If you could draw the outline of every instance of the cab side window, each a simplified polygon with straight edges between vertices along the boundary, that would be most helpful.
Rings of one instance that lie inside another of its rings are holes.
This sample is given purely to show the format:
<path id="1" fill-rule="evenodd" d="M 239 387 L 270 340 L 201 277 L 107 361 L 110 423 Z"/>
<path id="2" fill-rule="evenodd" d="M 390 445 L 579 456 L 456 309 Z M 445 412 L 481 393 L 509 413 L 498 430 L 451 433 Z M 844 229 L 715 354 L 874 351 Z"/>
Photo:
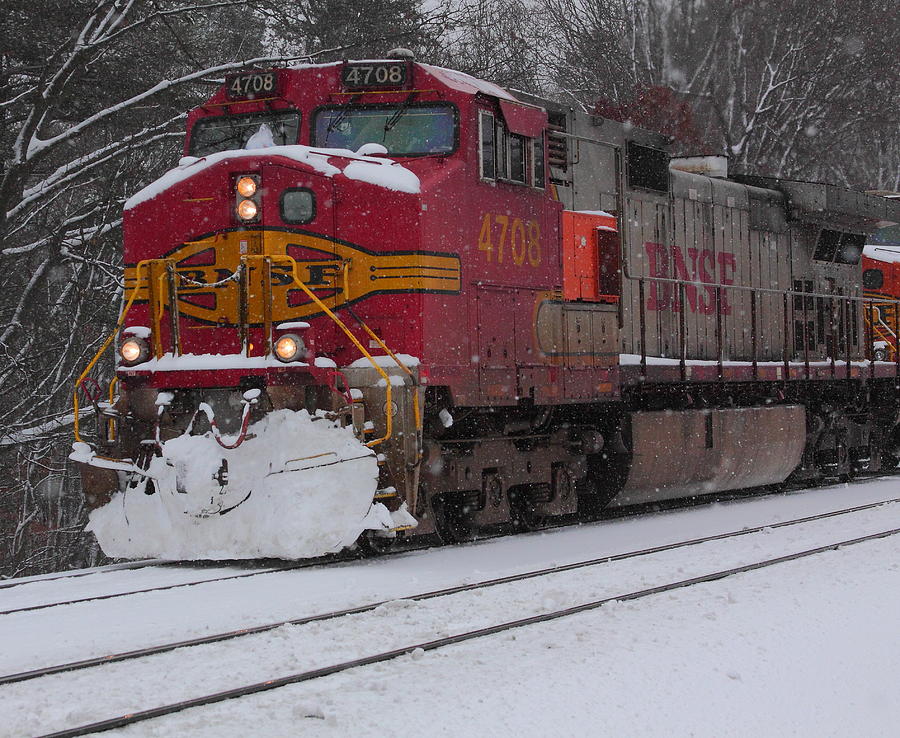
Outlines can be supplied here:
<path id="1" fill-rule="evenodd" d="M 507 177 L 510 181 L 519 183 L 526 184 L 526 138 L 520 135 L 510 134 L 509 137 L 508 149 L 509 153 L 508 159 L 509 163 L 507 173 Z"/>
<path id="2" fill-rule="evenodd" d="M 533 146 L 532 161 L 532 183 L 534 187 L 543 189 L 545 186 L 545 171 L 544 148 L 544 143 L 543 134 L 539 137 L 532 139 Z"/>
<path id="3" fill-rule="evenodd" d="M 534 139 L 509 132 L 504 122 L 492 113 L 487 111 L 479 111 L 479 159 L 480 177 L 484 180 L 494 180 L 543 188 L 545 184 L 544 153 L 543 137 Z"/>
<path id="4" fill-rule="evenodd" d="M 508 179 L 508 168 L 509 156 L 508 147 L 509 143 L 507 130 L 502 121 L 495 119 L 495 133 L 497 153 L 497 170 L 496 175 L 497 179 L 503 180 Z"/>
<path id="5" fill-rule="evenodd" d="M 485 179 L 495 179 L 496 173 L 495 119 L 493 115 L 484 111 L 479 111 L 480 169 L 481 177 Z"/>

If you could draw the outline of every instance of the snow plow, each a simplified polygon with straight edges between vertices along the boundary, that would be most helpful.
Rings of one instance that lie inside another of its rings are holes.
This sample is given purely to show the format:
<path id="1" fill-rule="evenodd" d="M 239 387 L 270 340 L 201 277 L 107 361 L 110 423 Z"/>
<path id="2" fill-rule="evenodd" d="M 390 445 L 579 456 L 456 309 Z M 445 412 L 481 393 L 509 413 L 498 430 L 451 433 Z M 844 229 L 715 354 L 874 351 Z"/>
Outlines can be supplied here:
<path id="1" fill-rule="evenodd" d="M 144 261 L 116 330 L 79 379 L 74 399 L 77 419 L 81 414 L 80 394 L 88 397 L 96 412 L 94 444 L 82 437 L 83 424 L 78 421 L 71 459 L 81 466 L 85 494 L 92 509 L 89 526 L 106 555 L 121 558 L 161 557 L 174 559 L 309 558 L 337 552 L 359 543 L 369 552 L 388 549 L 397 537 L 417 524 L 393 481 L 400 471 L 400 485 L 413 487 L 421 439 L 417 369 L 411 357 L 398 357 L 382 344 L 384 355 L 374 358 L 339 318 L 301 281 L 295 282 L 364 354 L 362 360 L 339 371 L 332 360 L 316 356 L 308 322 L 271 322 L 271 308 L 256 321 L 247 297 L 262 278 L 271 280 L 272 264 L 287 262 L 294 275 L 298 267 L 290 256 L 241 257 L 235 271 L 247 344 L 241 354 L 185 354 L 179 350 L 180 317 L 175 293 L 149 300 L 149 326 L 123 326 L 138 295 L 162 275 L 173 275 L 171 260 Z M 119 366 L 104 401 L 91 373 L 114 338 L 118 338 Z M 250 355 L 252 339 L 265 344 L 259 356 Z M 177 293 L 176 280 L 171 278 L 163 284 Z M 382 343 L 369 329 L 373 343 Z"/>

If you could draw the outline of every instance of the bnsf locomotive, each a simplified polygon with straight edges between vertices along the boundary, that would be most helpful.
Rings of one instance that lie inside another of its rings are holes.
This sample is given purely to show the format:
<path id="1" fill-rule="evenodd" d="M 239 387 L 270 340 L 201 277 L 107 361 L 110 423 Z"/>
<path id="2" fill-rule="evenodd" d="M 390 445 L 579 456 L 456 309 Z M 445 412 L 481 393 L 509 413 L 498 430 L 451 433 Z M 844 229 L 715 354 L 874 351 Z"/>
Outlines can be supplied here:
<path id="1" fill-rule="evenodd" d="M 113 341 L 118 353 L 113 384 L 99 392 L 99 355 L 80 378 L 75 410 L 86 392 L 97 409 L 96 437 L 81 422 L 71 457 L 80 464 L 94 531 L 106 553 L 118 556 L 219 557 L 312 556 L 355 544 L 382 551 L 402 535 L 464 540 L 489 531 L 540 526 L 615 506 L 801 480 L 842 477 L 897 465 L 899 362 L 875 362 L 859 263 L 867 232 L 900 221 L 900 202 L 825 185 L 727 174 L 727 161 L 717 157 L 671 158 L 663 136 L 499 88 L 461 73 L 416 62 L 402 53 L 380 60 L 237 73 L 189 117 L 184 157 L 176 168 L 132 197 L 124 206 L 124 305 Z"/>
<path id="2" fill-rule="evenodd" d="M 869 242 L 865 248 L 862 262 L 864 295 L 873 300 L 866 312 L 866 318 L 873 342 L 873 354 L 877 361 L 896 360 L 900 330 L 900 316 L 897 312 L 897 306 L 900 299 L 900 227 L 895 225 L 881 229 L 869 238 Z M 900 197 L 897 193 L 887 193 L 894 198 Z"/>

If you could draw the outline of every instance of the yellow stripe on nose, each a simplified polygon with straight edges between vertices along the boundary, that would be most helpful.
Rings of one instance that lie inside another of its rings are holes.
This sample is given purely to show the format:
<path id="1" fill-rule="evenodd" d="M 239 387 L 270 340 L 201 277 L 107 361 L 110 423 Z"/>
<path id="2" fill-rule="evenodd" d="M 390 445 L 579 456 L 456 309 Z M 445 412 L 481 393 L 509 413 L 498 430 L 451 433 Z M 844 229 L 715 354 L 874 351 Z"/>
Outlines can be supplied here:
<path id="1" fill-rule="evenodd" d="M 380 293 L 458 293 L 461 288 L 460 258 L 456 255 L 423 251 L 381 253 L 318 235 L 284 231 L 242 230 L 218 233 L 207 238 L 185 243 L 166 256 L 175 261 L 178 276 L 179 312 L 205 323 L 236 324 L 241 310 L 238 280 L 234 276 L 241 262 L 241 256 L 250 252 L 262 255 L 291 255 L 296 259 L 300 278 L 330 309 Z M 272 263 L 271 319 L 277 321 L 306 318 L 322 311 L 287 278 L 284 265 Z M 269 292 L 257 285 L 262 271 L 252 266 L 245 314 L 250 324 L 262 323 L 266 306 L 262 304 L 263 295 Z M 125 289 L 129 291 L 135 287 L 136 273 L 134 267 L 125 267 Z M 191 299 L 204 294 L 215 295 L 215 307 L 206 307 Z M 147 302 L 148 293 L 143 273 L 135 301 Z M 303 251 L 314 258 L 302 259 Z"/>

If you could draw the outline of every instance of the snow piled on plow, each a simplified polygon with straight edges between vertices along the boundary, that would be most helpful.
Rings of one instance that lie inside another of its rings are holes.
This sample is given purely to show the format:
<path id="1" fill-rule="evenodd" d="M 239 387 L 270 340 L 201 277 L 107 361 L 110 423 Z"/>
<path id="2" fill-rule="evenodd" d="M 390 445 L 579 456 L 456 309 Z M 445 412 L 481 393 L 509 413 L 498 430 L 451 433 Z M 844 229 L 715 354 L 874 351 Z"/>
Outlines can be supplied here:
<path id="1" fill-rule="evenodd" d="M 236 449 L 223 449 L 210 434 L 199 436 L 183 435 L 163 443 L 163 456 L 154 458 L 147 472 L 155 479 L 155 494 L 145 494 L 143 484 L 113 496 L 111 502 L 91 513 L 89 526 L 106 555 L 119 558 L 156 557 L 174 559 L 308 558 L 338 551 L 354 542 L 363 530 L 377 484 L 378 472 L 375 454 L 356 438 L 351 430 L 319 415 L 283 410 L 273 412 L 249 427 L 247 439 Z M 221 485 L 223 460 L 227 462 L 227 485 Z"/>

